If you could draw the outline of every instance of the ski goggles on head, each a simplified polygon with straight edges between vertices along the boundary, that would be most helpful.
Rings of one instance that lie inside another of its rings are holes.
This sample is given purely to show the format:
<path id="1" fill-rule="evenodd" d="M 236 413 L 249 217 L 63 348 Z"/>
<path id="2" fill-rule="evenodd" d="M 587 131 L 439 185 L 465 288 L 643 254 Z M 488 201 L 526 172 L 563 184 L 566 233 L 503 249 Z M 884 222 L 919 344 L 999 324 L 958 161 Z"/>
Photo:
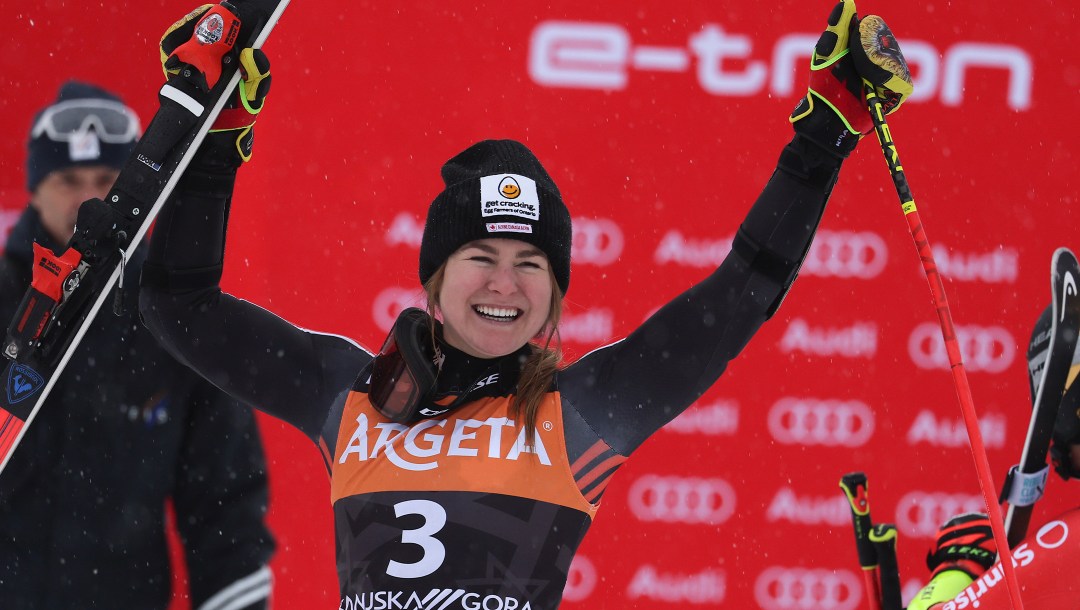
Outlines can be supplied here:
<path id="1" fill-rule="evenodd" d="M 80 99 L 60 102 L 45 109 L 31 130 L 31 139 L 37 139 L 43 134 L 53 141 L 69 142 L 74 138 L 92 129 L 102 142 L 113 144 L 126 143 L 135 141 L 139 135 L 141 127 L 138 118 L 131 109 L 119 102 L 102 99 Z"/>
<path id="2" fill-rule="evenodd" d="M 401 312 L 373 364 L 369 392 L 370 401 L 382 415 L 397 423 L 410 423 L 415 420 L 422 406 L 429 401 L 431 393 L 434 389 L 437 376 L 436 356 L 431 341 L 430 318 L 426 312 L 417 308 L 408 308 Z"/>

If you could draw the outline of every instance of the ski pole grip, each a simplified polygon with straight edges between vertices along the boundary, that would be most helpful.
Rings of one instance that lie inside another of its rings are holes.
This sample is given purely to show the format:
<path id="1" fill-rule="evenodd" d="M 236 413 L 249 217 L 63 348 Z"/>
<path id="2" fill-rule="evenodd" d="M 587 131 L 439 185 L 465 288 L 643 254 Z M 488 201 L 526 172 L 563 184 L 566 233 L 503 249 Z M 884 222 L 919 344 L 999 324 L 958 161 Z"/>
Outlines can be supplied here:
<path id="1" fill-rule="evenodd" d="M 860 566 L 865 569 L 871 569 L 878 565 L 876 550 L 869 537 L 872 527 L 868 497 L 867 478 L 863 472 L 854 472 L 844 475 L 841 479 L 839 484 L 845 495 L 851 510 L 857 550 Z"/>

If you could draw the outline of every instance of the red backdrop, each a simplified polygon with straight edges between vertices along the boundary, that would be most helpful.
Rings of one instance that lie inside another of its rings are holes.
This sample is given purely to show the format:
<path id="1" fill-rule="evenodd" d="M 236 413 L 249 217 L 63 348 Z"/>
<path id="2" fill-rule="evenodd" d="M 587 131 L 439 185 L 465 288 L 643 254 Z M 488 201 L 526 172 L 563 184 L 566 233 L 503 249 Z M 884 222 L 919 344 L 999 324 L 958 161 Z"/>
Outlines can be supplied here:
<path id="1" fill-rule="evenodd" d="M 716 265 L 791 134 L 785 117 L 805 87 L 805 61 L 832 2 L 714 3 L 548 1 L 537 7 L 500 2 L 318 3 L 294 0 L 265 48 L 273 59 L 274 89 L 258 127 L 254 161 L 242 171 L 230 231 L 225 288 L 309 328 L 348 335 L 376 348 L 398 308 L 417 298 L 416 261 L 423 214 L 439 187 L 440 163 L 479 138 L 508 137 L 526 141 L 554 175 L 575 216 L 574 273 L 563 336 L 571 358 L 626 334 L 659 305 L 708 273 Z M 869 473 L 875 520 L 898 523 L 902 575 L 908 591 L 926 576 L 921 561 L 936 525 L 950 513 L 981 506 L 978 485 L 924 277 L 877 144 L 868 140 L 846 164 L 809 258 L 787 302 L 700 403 L 645 444 L 615 479 L 574 566 L 566 596 L 568 608 L 798 607 L 817 594 L 816 608 L 849 609 L 863 604 L 849 518 L 836 481 L 851 469 Z M 1070 43 L 1077 17 L 1060 15 L 1049 0 L 984 7 L 976 2 L 860 3 L 861 13 L 883 12 L 911 60 L 918 94 L 890 121 L 959 325 L 974 398 L 997 483 L 1020 454 L 1030 408 L 1024 354 L 1031 325 L 1049 298 L 1049 260 L 1055 246 L 1074 246 L 1076 143 L 1063 132 L 1080 86 L 1080 63 Z M 7 33 L 0 42 L 0 120 L 10 136 L 0 143 L 0 228 L 24 205 L 24 142 L 31 116 L 73 74 L 116 89 L 147 119 L 161 78 L 155 45 L 163 28 L 195 5 L 183 2 L 117 3 L 1 0 Z M 271 522 L 281 544 L 274 562 L 277 608 L 334 608 L 337 599 L 327 481 L 316 449 L 297 432 L 262 417 L 272 476 Z M 1035 523 L 1076 502 L 1056 477 L 1036 510 Z"/>

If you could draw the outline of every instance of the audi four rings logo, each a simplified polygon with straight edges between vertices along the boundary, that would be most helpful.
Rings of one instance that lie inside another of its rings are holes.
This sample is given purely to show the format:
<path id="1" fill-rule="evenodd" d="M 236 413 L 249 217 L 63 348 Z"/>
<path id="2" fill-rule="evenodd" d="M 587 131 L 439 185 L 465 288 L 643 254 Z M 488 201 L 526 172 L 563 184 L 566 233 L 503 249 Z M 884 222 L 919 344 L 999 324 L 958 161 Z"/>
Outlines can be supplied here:
<path id="1" fill-rule="evenodd" d="M 579 218 L 573 218 L 572 257 L 575 264 L 582 263 L 600 266 L 607 266 L 612 264 L 621 256 L 624 245 L 624 238 L 622 230 L 614 221 L 604 218 Z"/>
<path id="2" fill-rule="evenodd" d="M 973 372 L 1000 373 L 1008 369 L 1015 359 L 1016 345 L 1014 338 L 1008 330 L 999 326 L 986 327 L 973 325 L 955 326 L 957 340 L 965 367 Z M 917 326 L 910 335 L 908 345 L 909 353 L 915 365 L 922 369 L 949 369 L 950 365 L 939 324 L 927 322 Z"/>
<path id="3" fill-rule="evenodd" d="M 817 610 L 853 610 L 861 599 L 860 579 L 852 572 L 844 570 L 793 568 L 775 566 L 767 569 L 760 574 L 755 582 L 754 591 L 755 599 L 759 606 L 766 610 L 812 609 Z"/>
<path id="4" fill-rule="evenodd" d="M 734 513 L 736 502 L 736 493 L 727 481 L 717 478 L 700 478 L 650 475 L 646 475 L 637 479 L 630 487 L 628 501 L 631 511 L 639 521 L 715 525 L 727 521 Z"/>
<path id="5" fill-rule="evenodd" d="M 938 493 L 921 491 L 913 491 L 904 496 L 897 505 L 896 523 L 899 531 L 904 534 L 915 537 L 932 538 L 936 536 L 940 526 L 953 516 L 966 512 L 985 511 L 985 506 L 980 495 Z"/>
<path id="6" fill-rule="evenodd" d="M 816 234 L 801 270 L 803 274 L 825 277 L 864 279 L 872 279 L 881 274 L 888 260 L 888 249 L 883 239 L 874 232 L 858 232 L 821 230 Z"/>
<path id="7" fill-rule="evenodd" d="M 776 402 L 770 410 L 767 423 L 770 432 L 775 440 L 786 445 L 811 445 L 857 447 L 864 445 L 872 436 L 874 428 L 874 415 L 870 408 L 862 402 L 854 400 L 843 401 L 839 400 L 785 397 Z"/>

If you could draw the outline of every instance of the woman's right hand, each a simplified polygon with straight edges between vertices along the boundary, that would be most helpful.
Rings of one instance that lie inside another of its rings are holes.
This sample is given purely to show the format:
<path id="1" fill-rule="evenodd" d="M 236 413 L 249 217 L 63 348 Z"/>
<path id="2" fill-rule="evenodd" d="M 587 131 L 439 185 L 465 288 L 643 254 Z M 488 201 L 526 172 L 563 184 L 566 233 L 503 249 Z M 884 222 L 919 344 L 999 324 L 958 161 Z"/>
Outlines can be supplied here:
<path id="1" fill-rule="evenodd" d="M 229 100 L 215 121 L 200 152 L 204 160 L 208 155 L 213 164 L 235 168 L 250 159 L 253 145 L 253 128 L 257 117 L 263 108 L 271 85 L 270 62 L 261 49 L 245 48 L 238 51 L 231 46 L 240 22 L 222 5 L 205 4 L 192 11 L 170 26 L 163 35 L 159 44 L 162 67 L 168 79 L 182 77 L 206 90 L 216 85 L 222 66 L 234 61 L 239 63 L 241 78 L 235 94 Z"/>

